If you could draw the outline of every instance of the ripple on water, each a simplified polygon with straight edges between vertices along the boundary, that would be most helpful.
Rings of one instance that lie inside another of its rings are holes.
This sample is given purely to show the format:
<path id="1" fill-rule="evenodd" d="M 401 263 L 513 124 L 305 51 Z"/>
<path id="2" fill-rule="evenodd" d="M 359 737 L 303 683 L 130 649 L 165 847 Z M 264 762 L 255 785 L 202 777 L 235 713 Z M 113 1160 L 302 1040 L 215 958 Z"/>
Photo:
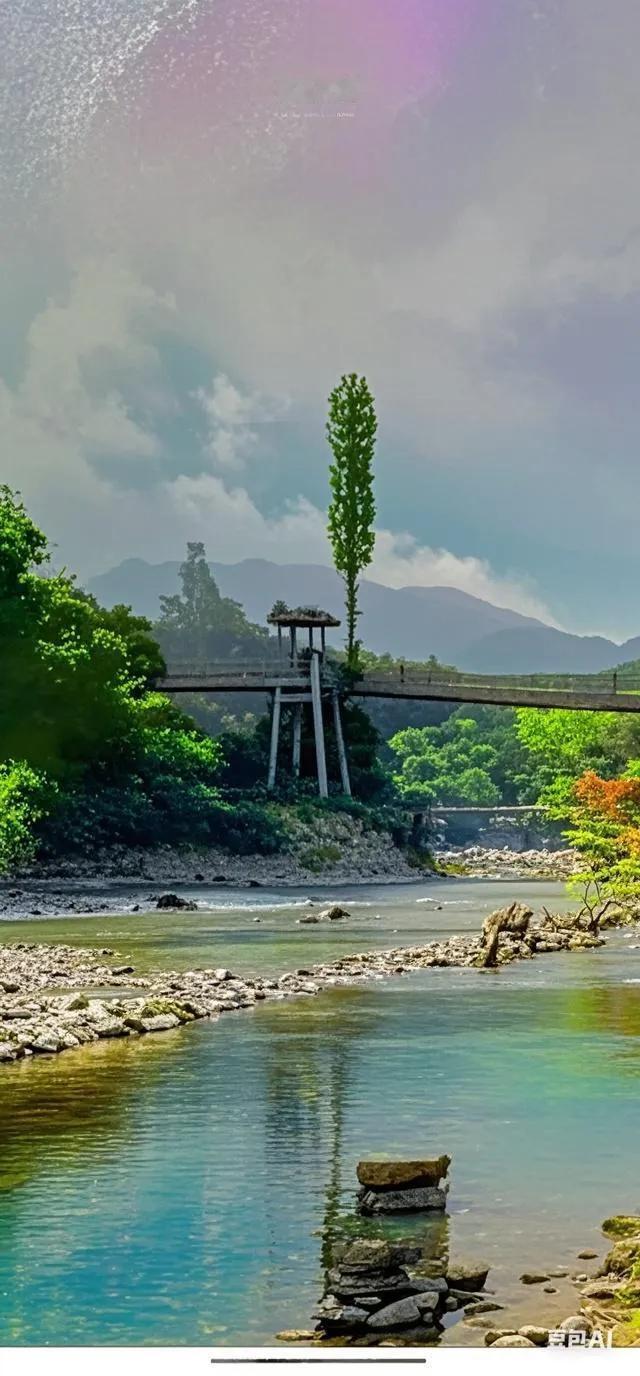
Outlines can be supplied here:
<path id="1" fill-rule="evenodd" d="M 328 991 L 312 1000 L 262 1006 L 253 1012 L 126 1044 L 101 1043 L 64 1056 L 13 1065 L 3 1072 L 0 1118 L 0 1330 L 6 1343 L 264 1343 L 283 1327 L 307 1327 L 321 1287 L 323 1260 L 332 1239 L 352 1227 L 356 1160 L 377 1151 L 406 1155 L 444 1149 L 453 1156 L 450 1219 L 409 1223 L 428 1244 L 488 1259 L 499 1299 L 525 1317 L 559 1318 L 571 1310 L 569 1283 L 558 1281 L 558 1296 L 525 1295 L 516 1278 L 527 1268 L 573 1266 L 580 1248 L 601 1245 L 598 1223 L 605 1215 L 638 1207 L 634 1144 L 640 1127 L 640 960 L 615 936 L 605 950 L 523 963 L 491 978 L 474 971 L 428 970 L 405 978 Z M 392 893 L 379 910 L 396 925 L 403 907 L 415 914 L 414 900 Z M 450 1341 L 482 1341 L 482 1333 L 456 1326 Z M 275 933 L 285 965 L 290 932 Z M 487 893 L 480 885 L 477 904 L 483 912 Z"/>

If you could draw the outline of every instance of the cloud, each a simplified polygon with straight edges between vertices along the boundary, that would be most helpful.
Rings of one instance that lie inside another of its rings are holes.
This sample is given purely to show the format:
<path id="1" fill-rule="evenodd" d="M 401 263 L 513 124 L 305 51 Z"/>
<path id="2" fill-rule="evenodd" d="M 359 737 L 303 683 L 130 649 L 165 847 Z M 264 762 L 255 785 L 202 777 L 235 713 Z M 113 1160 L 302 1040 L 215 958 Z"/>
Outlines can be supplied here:
<path id="1" fill-rule="evenodd" d="M 460 557 L 445 549 L 435 549 L 422 545 L 410 534 L 380 530 L 377 535 L 374 560 L 366 575 L 392 587 L 415 586 L 452 586 L 501 607 L 509 608 L 539 619 L 551 625 L 558 625 L 550 609 L 527 581 L 515 574 L 504 577 L 497 575 L 486 560 L 471 556 Z"/>
<path id="2" fill-rule="evenodd" d="M 244 393 L 223 373 L 219 373 L 213 380 L 211 391 L 201 388 L 194 394 L 207 419 L 208 427 L 206 450 L 222 469 L 240 469 L 259 447 L 259 434 L 262 427 L 282 419 L 286 413 L 289 404 L 286 398 L 270 398 L 258 393 Z"/>
<path id="3" fill-rule="evenodd" d="M 4 472 L 21 485 L 70 562 L 89 572 L 131 553 L 177 552 L 195 527 L 217 557 L 327 558 L 321 510 L 327 456 L 322 437 L 324 399 L 342 371 L 366 371 L 376 395 L 381 423 L 377 467 L 381 530 L 372 575 L 392 584 L 444 582 L 552 620 L 535 587 L 563 607 L 563 620 L 594 615 L 603 624 L 601 555 L 614 557 L 635 539 L 637 413 L 630 358 L 640 285 L 640 186 L 630 173 L 640 132 L 640 92 L 636 73 L 640 12 L 635 0 L 618 0 L 615 25 L 600 0 L 480 0 L 469 39 L 441 80 L 416 82 L 420 53 L 411 54 L 412 81 L 403 85 L 406 55 L 398 60 L 392 99 L 359 101 L 354 121 L 301 120 L 294 138 L 262 117 L 287 72 L 303 90 L 308 80 L 307 6 L 245 6 L 235 31 L 243 63 L 228 62 L 225 0 L 202 20 L 198 6 L 147 0 L 123 50 L 128 100 L 111 100 L 120 57 L 109 49 L 94 78 L 68 84 L 69 106 L 81 135 L 72 157 L 69 119 L 58 121 L 52 152 L 67 169 L 39 235 L 32 225 L 25 253 L 39 251 L 59 283 L 28 331 L 24 375 L 0 388 Z M 384 45 L 370 27 L 356 25 L 351 35 L 349 79 L 359 91 L 367 71 L 383 69 Z M 53 87 L 36 100 L 24 140 L 43 139 L 64 94 L 65 73 L 59 60 Z M 616 620 L 636 617 L 631 581 L 616 587 Z M 86 52 L 129 30 L 125 0 L 118 0 L 118 17 Z M 188 11 L 196 24 L 185 41 L 166 16 Z M 142 11 L 159 15 L 162 41 L 156 46 Z M 331 36 L 325 9 L 314 22 L 321 41 Z M 221 41 L 226 77 L 209 67 Z"/>
<path id="4" fill-rule="evenodd" d="M 221 478 L 204 474 L 194 479 L 182 477 L 165 486 L 161 500 L 173 513 L 174 536 L 184 529 L 185 538 L 201 538 L 207 544 L 211 557 L 223 562 L 233 562 L 247 555 L 289 563 L 331 563 L 331 552 L 326 533 L 326 515 L 301 496 L 289 502 L 276 518 L 264 517 L 243 488 L 228 488 Z M 374 560 L 364 575 L 389 586 L 451 586 L 494 603 L 557 625 L 549 609 L 533 590 L 515 576 L 501 579 L 486 561 L 472 557 L 459 557 L 447 550 L 434 550 L 421 544 L 411 535 L 382 529 L 377 532 Z"/>
<path id="5" fill-rule="evenodd" d="M 21 488 L 36 517 L 59 544 L 58 562 L 64 560 L 86 577 L 134 554 L 151 560 L 180 557 L 188 540 L 203 539 L 211 558 L 232 563 L 251 555 L 280 562 L 331 563 L 325 513 L 302 492 L 280 501 L 273 515 L 264 514 L 253 495 L 239 472 L 264 455 L 263 438 L 288 412 L 288 398 L 242 389 L 224 372 L 215 373 L 210 389 L 198 389 L 195 400 L 207 423 L 198 472 L 167 475 L 160 461 L 165 447 L 162 435 L 167 412 L 179 412 L 189 398 L 162 384 L 160 355 L 153 341 L 159 330 L 177 327 L 173 300 L 152 290 L 112 257 L 98 265 L 93 261 L 83 264 L 64 293 L 52 298 L 35 318 L 28 332 L 24 373 L 16 388 L 0 382 L 0 445 L 7 456 L 5 479 Z M 374 560 L 367 576 L 394 587 L 410 584 L 451 586 L 551 622 L 554 617 L 525 579 L 497 575 L 486 560 L 429 548 L 413 534 L 379 529 Z M 145 480 L 132 483 L 127 473 L 133 460 L 137 479 L 141 463 Z M 108 456 L 109 464 L 95 465 L 96 455 Z"/>

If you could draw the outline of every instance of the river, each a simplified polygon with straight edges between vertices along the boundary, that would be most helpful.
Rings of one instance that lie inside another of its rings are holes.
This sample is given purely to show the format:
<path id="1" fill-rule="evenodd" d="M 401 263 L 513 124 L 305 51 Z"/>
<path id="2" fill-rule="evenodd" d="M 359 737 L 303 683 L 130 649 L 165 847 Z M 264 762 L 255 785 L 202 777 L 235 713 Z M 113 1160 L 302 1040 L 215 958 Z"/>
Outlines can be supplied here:
<path id="1" fill-rule="evenodd" d="M 640 936 L 630 929 L 612 934 L 603 949 L 520 962 L 495 975 L 460 969 L 435 969 L 257 1009 L 133 1042 L 103 1042 L 56 1057 L 17 1063 L 0 1071 L 0 1342 L 7 1344 L 264 1344 L 283 1328 L 306 1327 L 322 1289 L 323 1263 L 332 1240 L 352 1231 L 356 1161 L 375 1152 L 411 1156 L 447 1151 L 452 1159 L 448 1221 L 405 1219 L 393 1229 L 461 1257 L 484 1258 L 492 1267 L 488 1284 L 505 1308 L 497 1322 L 554 1321 L 574 1311 L 575 1291 L 568 1280 L 554 1280 L 555 1296 L 519 1284 L 520 1272 L 537 1268 L 594 1269 L 575 1258 L 583 1247 L 605 1250 L 598 1224 L 608 1214 L 639 1209 L 636 1148 L 640 1123 Z M 557 907 L 566 902 L 560 885 L 453 880 L 439 883 L 360 888 L 337 894 L 353 915 L 343 923 L 297 926 L 308 895 L 320 901 L 337 893 L 202 890 L 198 913 L 78 916 L 0 922 L 1 940 L 56 940 L 115 947 L 141 971 L 222 963 L 237 971 L 281 971 L 356 950 L 414 942 L 477 927 L 487 911 L 514 897 Z M 482 1343 L 482 1332 L 453 1316 L 444 1343 Z"/>

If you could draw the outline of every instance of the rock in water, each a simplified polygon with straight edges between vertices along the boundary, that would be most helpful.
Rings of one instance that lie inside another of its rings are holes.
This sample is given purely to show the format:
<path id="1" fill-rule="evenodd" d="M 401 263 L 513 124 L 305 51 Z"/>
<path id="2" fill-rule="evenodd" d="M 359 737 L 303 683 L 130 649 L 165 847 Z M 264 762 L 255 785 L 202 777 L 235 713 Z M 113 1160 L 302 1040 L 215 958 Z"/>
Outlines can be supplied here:
<path id="1" fill-rule="evenodd" d="M 351 1332 L 358 1340 L 365 1328 L 381 1334 L 398 1329 L 419 1327 L 422 1341 L 435 1339 L 439 1330 L 439 1319 L 446 1307 L 448 1288 L 444 1277 L 423 1276 L 406 1270 L 424 1259 L 423 1248 L 406 1242 L 394 1242 L 378 1238 L 361 1237 L 348 1244 L 337 1244 L 332 1250 L 332 1265 L 326 1275 L 326 1291 L 317 1313 L 321 1331 L 330 1336 Z"/>
<path id="2" fill-rule="evenodd" d="M 339 905 L 332 905 L 332 906 L 322 911 L 319 916 L 321 919 L 333 921 L 348 918 L 351 914 Z"/>
<path id="3" fill-rule="evenodd" d="M 369 1315 L 366 1326 L 376 1329 L 387 1329 L 397 1327 L 404 1327 L 413 1325 L 421 1321 L 421 1311 L 416 1298 L 410 1296 L 386 1306 L 377 1312 Z"/>
<path id="4" fill-rule="evenodd" d="M 446 1155 L 410 1161 L 360 1161 L 357 1166 L 357 1176 L 360 1183 L 368 1189 L 376 1190 L 426 1186 L 437 1186 L 442 1178 L 446 1176 L 450 1163 L 450 1157 Z"/>
<path id="5" fill-rule="evenodd" d="M 568 1339 L 570 1334 L 578 1332 L 590 1337 L 593 1332 L 593 1325 L 589 1319 L 583 1314 L 576 1314 L 568 1317 L 558 1325 L 558 1331 L 565 1333 Z"/>
<path id="6" fill-rule="evenodd" d="M 549 1339 L 549 1333 L 548 1329 L 534 1325 L 524 1325 L 519 1331 L 519 1335 L 525 1338 L 536 1346 L 547 1346 Z"/>
<path id="7" fill-rule="evenodd" d="M 445 1211 L 448 1187 L 442 1188 L 431 1186 L 396 1190 L 366 1190 L 359 1200 L 360 1211 L 364 1214 L 374 1214 L 400 1212 L 431 1211 Z"/>
<path id="8" fill-rule="evenodd" d="M 482 1289 L 485 1284 L 490 1267 L 483 1262 L 476 1262 L 470 1261 L 450 1264 L 447 1270 L 446 1279 L 450 1288 L 466 1292 L 474 1292 Z"/>
<path id="9" fill-rule="evenodd" d="M 602 1225 L 602 1231 L 607 1237 L 614 1238 L 627 1238 L 640 1236 L 640 1216 L 617 1215 L 606 1219 Z"/>
<path id="10" fill-rule="evenodd" d="M 167 893 L 160 896 L 157 900 L 156 906 L 157 910 L 174 910 L 197 911 L 197 902 L 189 900 L 172 893 Z"/>
<path id="11" fill-rule="evenodd" d="M 396 1253 L 396 1249 L 388 1242 L 383 1239 L 374 1239 L 360 1238 L 350 1244 L 339 1259 L 340 1263 L 340 1270 L 356 1274 L 366 1273 L 373 1271 L 384 1273 L 395 1269 L 399 1262 Z M 419 1258 L 420 1254 L 419 1249 L 415 1249 Z"/>
<path id="12" fill-rule="evenodd" d="M 313 1343 L 317 1342 L 318 1336 L 316 1330 L 291 1329 L 289 1330 L 282 1330 L 275 1335 L 277 1341 L 295 1343 Z"/>

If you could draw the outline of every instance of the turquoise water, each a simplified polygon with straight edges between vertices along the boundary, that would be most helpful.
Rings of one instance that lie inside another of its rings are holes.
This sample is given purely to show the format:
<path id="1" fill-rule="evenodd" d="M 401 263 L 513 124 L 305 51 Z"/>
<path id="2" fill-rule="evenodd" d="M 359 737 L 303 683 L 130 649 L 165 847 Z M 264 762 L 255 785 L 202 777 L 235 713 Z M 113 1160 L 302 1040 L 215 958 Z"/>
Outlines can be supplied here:
<path id="1" fill-rule="evenodd" d="M 0 1087 L 0 1342 L 7 1344 L 263 1344 L 285 1327 L 306 1327 L 322 1288 L 323 1261 L 332 1240 L 352 1229 L 356 1159 L 365 1154 L 446 1151 L 452 1156 L 450 1216 L 446 1225 L 405 1221 L 401 1229 L 457 1256 L 483 1257 L 492 1264 L 490 1283 L 507 1310 L 500 1320 L 566 1316 L 574 1290 L 558 1279 L 556 1297 L 518 1285 L 518 1274 L 534 1267 L 595 1268 L 575 1258 L 584 1246 L 603 1247 L 598 1225 L 609 1213 L 640 1208 L 636 1149 L 640 1124 L 640 965 L 637 933 L 617 934 L 605 950 L 518 964 L 495 976 L 460 970 L 435 970 L 256 1010 L 133 1043 L 108 1043 L 3 1069 Z M 203 918 L 217 933 L 207 938 L 194 914 L 170 939 L 172 964 L 188 963 L 212 941 L 231 965 L 230 948 L 255 963 L 282 940 L 284 969 L 301 934 L 287 917 L 264 909 L 269 935 L 251 933 L 253 914 Z M 479 915 L 495 898 L 492 885 L 438 885 L 437 900 L 463 906 L 425 913 L 421 889 L 377 891 L 364 925 L 477 925 Z M 52 937 L 91 927 L 95 936 L 122 920 L 103 917 L 39 923 Z M 328 933 L 302 927 L 305 938 L 365 948 L 364 931 Z M 445 1342 L 482 1342 L 482 1333 L 457 1322 Z M 531 893 L 533 886 L 501 885 L 500 898 Z M 158 934 L 144 944 L 149 957 Z"/>

